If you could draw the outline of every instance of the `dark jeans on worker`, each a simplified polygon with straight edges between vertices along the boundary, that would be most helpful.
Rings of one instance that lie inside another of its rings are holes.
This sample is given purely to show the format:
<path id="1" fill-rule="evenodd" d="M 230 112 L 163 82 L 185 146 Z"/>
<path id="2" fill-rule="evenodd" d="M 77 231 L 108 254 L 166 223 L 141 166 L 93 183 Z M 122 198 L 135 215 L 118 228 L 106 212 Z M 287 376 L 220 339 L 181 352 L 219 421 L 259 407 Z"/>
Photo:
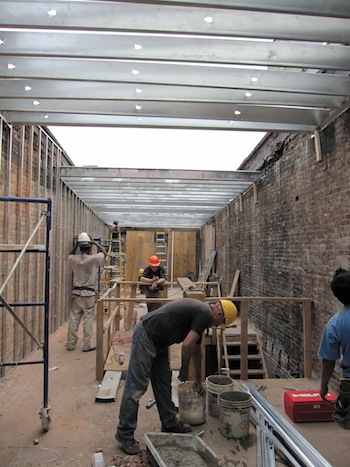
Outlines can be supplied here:
<path id="1" fill-rule="evenodd" d="M 139 402 L 142 395 L 146 392 L 149 382 L 151 382 L 161 422 L 163 428 L 168 429 L 174 428 L 179 422 L 176 416 L 177 413 L 176 408 L 172 400 L 172 389 L 171 384 L 172 374 L 169 363 L 168 348 L 157 348 L 147 334 L 140 319 L 134 330 L 129 365 L 127 373 L 123 395 L 120 407 L 119 420 L 117 428 L 117 435 L 120 440 L 132 439 L 137 425 Z"/>

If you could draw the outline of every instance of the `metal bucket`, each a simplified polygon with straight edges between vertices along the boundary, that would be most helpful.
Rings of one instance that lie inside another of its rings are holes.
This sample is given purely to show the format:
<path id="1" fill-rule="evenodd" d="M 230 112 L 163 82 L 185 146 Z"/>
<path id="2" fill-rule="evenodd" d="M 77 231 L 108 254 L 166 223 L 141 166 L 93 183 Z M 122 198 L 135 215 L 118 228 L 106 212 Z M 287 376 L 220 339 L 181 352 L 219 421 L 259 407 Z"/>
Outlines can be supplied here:
<path id="1" fill-rule="evenodd" d="M 227 391 L 219 394 L 218 399 L 219 410 L 220 430 L 221 434 L 227 438 L 233 438 L 238 439 L 247 437 L 249 434 L 250 414 L 251 402 L 251 397 L 247 392 L 233 391 Z"/>
<path id="2" fill-rule="evenodd" d="M 211 375 L 206 378 L 206 399 L 208 414 L 214 417 L 218 418 L 219 416 L 218 395 L 222 392 L 233 390 L 234 386 L 234 380 L 228 376 L 220 375 Z"/>
<path id="3" fill-rule="evenodd" d="M 178 384 L 179 417 L 182 422 L 187 423 L 191 425 L 196 425 L 203 424 L 206 419 L 206 402 L 205 395 L 201 396 L 191 388 L 193 383 L 190 381 Z"/>

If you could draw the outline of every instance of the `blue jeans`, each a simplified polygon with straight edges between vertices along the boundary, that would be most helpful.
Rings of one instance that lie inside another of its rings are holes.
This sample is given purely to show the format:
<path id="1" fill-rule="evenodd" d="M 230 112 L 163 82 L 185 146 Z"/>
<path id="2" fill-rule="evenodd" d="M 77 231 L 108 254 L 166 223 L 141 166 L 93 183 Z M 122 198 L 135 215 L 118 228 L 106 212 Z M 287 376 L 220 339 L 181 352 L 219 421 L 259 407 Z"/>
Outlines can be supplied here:
<path id="1" fill-rule="evenodd" d="M 177 413 L 176 408 L 172 400 L 172 389 L 171 384 L 172 374 L 169 363 L 168 348 L 157 348 L 144 330 L 142 321 L 140 320 L 134 330 L 131 348 L 130 358 L 123 395 L 120 406 L 119 421 L 117 428 L 117 436 L 121 440 L 133 439 L 137 423 L 139 401 L 142 395 L 146 392 L 149 382 L 151 382 L 162 426 L 166 429 L 174 428 L 179 422 L 176 416 Z"/>

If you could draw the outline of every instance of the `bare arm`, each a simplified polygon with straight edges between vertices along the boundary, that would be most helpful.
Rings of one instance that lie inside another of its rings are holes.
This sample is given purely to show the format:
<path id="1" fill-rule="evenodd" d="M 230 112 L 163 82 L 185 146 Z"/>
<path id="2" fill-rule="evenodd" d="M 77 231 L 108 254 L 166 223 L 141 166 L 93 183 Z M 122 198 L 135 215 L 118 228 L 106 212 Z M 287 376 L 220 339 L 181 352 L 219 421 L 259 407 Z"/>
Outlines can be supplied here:
<path id="1" fill-rule="evenodd" d="M 320 394 L 323 399 L 324 399 L 328 391 L 328 383 L 333 373 L 335 365 L 335 361 L 322 359 L 322 368 L 321 377 Z"/>
<path id="2" fill-rule="evenodd" d="M 183 342 L 182 347 L 182 361 L 180 373 L 179 377 L 181 381 L 186 381 L 188 376 L 188 370 L 191 357 L 193 357 L 193 360 L 196 378 L 200 378 L 201 374 L 201 346 L 197 342 L 200 336 L 194 331 L 192 329 L 188 334 Z"/>
<path id="3" fill-rule="evenodd" d="M 74 255 L 76 252 L 77 246 L 78 248 L 78 243 L 75 243 L 74 247 L 73 248 L 70 253 L 70 255 Z"/>
<path id="4" fill-rule="evenodd" d="M 97 248 L 98 252 L 102 252 L 105 256 L 107 256 L 107 252 L 104 247 L 103 247 L 90 236 L 92 242 Z"/>

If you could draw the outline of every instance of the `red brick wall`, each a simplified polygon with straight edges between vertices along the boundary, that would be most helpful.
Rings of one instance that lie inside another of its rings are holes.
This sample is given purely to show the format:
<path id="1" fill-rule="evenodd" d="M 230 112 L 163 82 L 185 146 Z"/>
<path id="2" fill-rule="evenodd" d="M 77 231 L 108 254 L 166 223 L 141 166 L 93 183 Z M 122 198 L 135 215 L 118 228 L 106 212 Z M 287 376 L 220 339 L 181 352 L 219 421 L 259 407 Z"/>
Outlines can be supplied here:
<path id="1" fill-rule="evenodd" d="M 333 296 L 328 284 L 337 267 L 349 268 L 350 236 L 350 112 L 348 111 L 320 133 L 322 153 L 322 161 L 316 161 L 314 140 L 304 134 L 280 135 L 269 135 L 258 151 L 240 169 L 263 171 L 257 185 L 257 204 L 254 203 L 253 190 L 248 191 L 242 198 L 242 212 L 237 199 L 215 219 L 216 225 L 217 266 L 220 274 L 224 275 L 223 286 L 224 295 L 229 292 L 236 268 L 240 270 L 239 294 L 245 296 L 311 297 L 313 301 L 312 314 L 312 336 L 313 370 L 317 376 L 320 368 L 316 354 L 322 331 L 328 318 L 342 306 Z M 297 304 L 281 303 L 255 303 L 249 307 L 250 322 L 258 329 L 261 335 L 270 377 L 303 376 L 302 335 L 301 307 Z"/>

